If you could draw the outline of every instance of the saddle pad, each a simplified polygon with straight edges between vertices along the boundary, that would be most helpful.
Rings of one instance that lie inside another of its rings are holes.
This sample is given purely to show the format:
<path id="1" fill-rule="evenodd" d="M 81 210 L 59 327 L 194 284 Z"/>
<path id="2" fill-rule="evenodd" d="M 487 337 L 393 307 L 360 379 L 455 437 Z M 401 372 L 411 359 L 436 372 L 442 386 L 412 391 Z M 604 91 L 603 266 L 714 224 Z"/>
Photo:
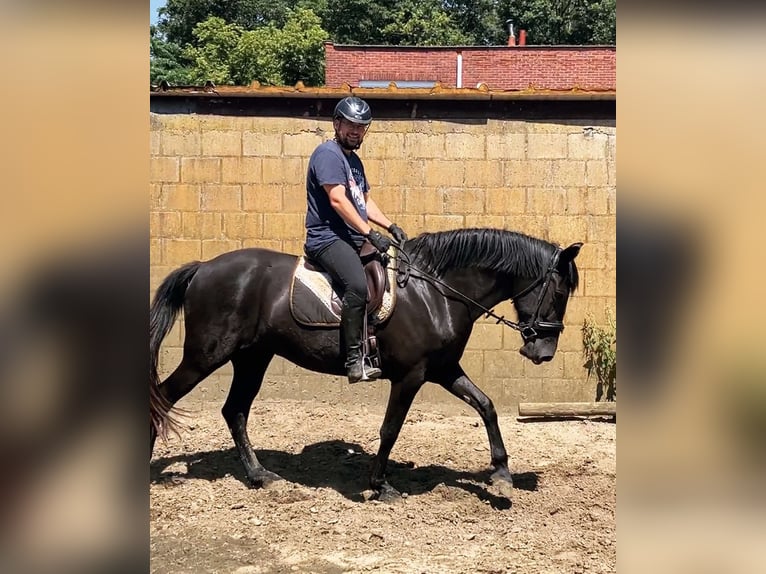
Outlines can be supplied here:
<path id="1" fill-rule="evenodd" d="M 326 272 L 306 269 L 304 256 L 300 256 L 291 282 L 290 295 L 290 309 L 294 319 L 299 323 L 306 326 L 335 327 L 340 326 L 340 316 L 333 308 L 332 301 L 334 297 L 339 302 L 339 297 L 333 290 L 330 276 Z M 381 307 L 367 317 L 370 324 L 382 323 L 390 317 L 395 303 L 396 285 L 396 272 L 395 267 L 390 262 L 386 271 L 389 287 L 384 293 Z M 391 262 L 395 261 L 391 247 Z"/>

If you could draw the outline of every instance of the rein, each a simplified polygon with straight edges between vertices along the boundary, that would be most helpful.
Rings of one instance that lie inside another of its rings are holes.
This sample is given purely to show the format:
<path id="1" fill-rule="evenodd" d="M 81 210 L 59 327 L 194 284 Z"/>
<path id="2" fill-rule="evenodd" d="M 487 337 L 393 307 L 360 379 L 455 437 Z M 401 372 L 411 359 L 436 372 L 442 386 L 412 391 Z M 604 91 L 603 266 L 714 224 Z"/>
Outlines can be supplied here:
<path id="1" fill-rule="evenodd" d="M 535 311 L 530 321 L 521 323 L 511 321 L 498 314 L 447 284 L 440 279 L 424 271 L 411 263 L 409 255 L 403 250 L 404 242 L 399 243 L 393 242 L 397 249 L 396 260 L 407 268 L 403 271 L 397 265 L 397 283 L 399 287 L 404 287 L 409 279 L 411 269 L 419 275 L 449 290 L 463 299 L 479 308 L 484 312 L 484 316 L 496 319 L 496 324 L 502 324 L 519 332 L 524 340 L 526 342 L 537 337 L 540 331 L 556 331 L 560 332 L 564 330 L 564 324 L 560 321 L 540 321 L 539 316 L 542 301 L 559 260 L 562 249 L 558 247 L 552 256 L 547 269 L 544 274 L 536 279 L 529 285 L 513 296 L 508 299 L 512 301 L 528 293 L 542 282 L 543 286 L 538 296 Z"/>

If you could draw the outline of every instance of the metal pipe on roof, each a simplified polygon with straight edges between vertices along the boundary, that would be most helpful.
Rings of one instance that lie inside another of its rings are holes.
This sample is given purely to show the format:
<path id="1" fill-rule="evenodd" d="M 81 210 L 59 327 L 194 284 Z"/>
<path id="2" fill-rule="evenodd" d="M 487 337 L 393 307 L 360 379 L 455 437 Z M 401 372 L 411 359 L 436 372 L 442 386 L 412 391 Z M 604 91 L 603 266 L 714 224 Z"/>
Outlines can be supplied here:
<path id="1" fill-rule="evenodd" d="M 509 33 L 507 45 L 510 47 L 516 45 L 515 38 L 513 22 L 511 19 L 506 20 L 506 22 L 508 26 L 508 35 Z"/>

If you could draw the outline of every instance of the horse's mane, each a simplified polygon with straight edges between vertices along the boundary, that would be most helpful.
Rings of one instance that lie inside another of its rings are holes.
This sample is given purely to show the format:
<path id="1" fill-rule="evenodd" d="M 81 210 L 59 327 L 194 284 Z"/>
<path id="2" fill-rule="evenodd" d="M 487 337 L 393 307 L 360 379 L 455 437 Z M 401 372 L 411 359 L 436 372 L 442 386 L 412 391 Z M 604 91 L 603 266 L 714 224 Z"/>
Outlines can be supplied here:
<path id="1" fill-rule="evenodd" d="M 530 278 L 535 278 L 545 271 L 555 250 L 558 246 L 552 243 L 516 232 L 489 228 L 472 228 L 422 234 L 406 242 L 406 250 L 410 256 L 412 264 L 438 277 L 442 277 L 447 270 L 469 268 L 510 274 Z M 579 282 L 579 274 L 573 261 L 569 267 L 569 275 L 568 279 L 570 290 L 575 291 Z"/>

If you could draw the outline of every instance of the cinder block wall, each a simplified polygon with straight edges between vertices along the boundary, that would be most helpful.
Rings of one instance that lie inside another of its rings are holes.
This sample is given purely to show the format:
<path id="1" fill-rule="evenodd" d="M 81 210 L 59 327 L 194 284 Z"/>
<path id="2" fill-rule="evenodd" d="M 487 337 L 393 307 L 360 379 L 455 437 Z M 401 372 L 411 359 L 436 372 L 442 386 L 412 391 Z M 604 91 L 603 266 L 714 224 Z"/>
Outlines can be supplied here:
<path id="1" fill-rule="evenodd" d="M 375 199 L 385 212 L 411 235 L 423 232 L 478 226 L 513 229 L 565 245 L 579 240 L 585 243 L 578 260 L 582 285 L 570 303 L 558 352 L 553 362 L 536 367 L 518 354 L 520 335 L 489 320 L 478 322 L 462 362 L 468 374 L 498 405 L 513 408 L 521 401 L 563 401 L 594 400 L 595 380 L 586 380 L 580 329 L 587 313 L 603 323 L 606 310 L 615 306 L 616 259 L 615 255 L 616 191 L 614 122 L 550 122 L 490 120 L 480 124 L 418 119 L 374 122 L 361 151 Z M 309 156 L 317 144 L 333 135 L 330 121 L 306 118 L 244 117 L 184 114 L 151 114 L 151 285 L 152 293 L 167 273 L 184 263 L 244 247 L 262 246 L 300 255 L 304 238 L 305 176 Z M 277 358 L 268 371 L 262 395 L 271 397 L 385 401 L 389 385 L 383 382 L 350 386 L 341 378 L 311 373 Z M 182 324 L 180 320 L 161 348 L 161 373 L 166 376 L 179 362 L 182 350 Z M 222 397 L 227 392 L 232 369 L 226 365 L 196 391 L 198 397 Z M 456 401 L 442 390 L 427 384 L 419 401 Z M 514 317 L 511 304 L 502 305 L 499 313 Z"/>

